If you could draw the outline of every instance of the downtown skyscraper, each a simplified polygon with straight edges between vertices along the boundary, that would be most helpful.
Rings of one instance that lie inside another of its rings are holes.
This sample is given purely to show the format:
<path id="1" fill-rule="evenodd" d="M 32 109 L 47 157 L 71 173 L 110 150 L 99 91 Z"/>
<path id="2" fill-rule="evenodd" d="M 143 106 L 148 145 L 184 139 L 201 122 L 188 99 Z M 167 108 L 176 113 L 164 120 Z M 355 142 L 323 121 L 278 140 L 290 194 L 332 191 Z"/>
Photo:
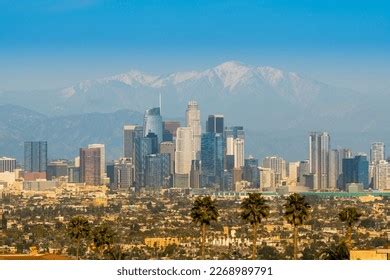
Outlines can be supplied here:
<path id="1" fill-rule="evenodd" d="M 309 138 L 309 154 L 310 172 L 313 177 L 313 190 L 327 190 L 329 187 L 329 162 L 330 140 L 330 135 L 326 132 L 311 132 Z"/>
<path id="2" fill-rule="evenodd" d="M 198 105 L 196 101 L 190 101 L 187 108 L 186 113 L 186 126 L 191 128 L 193 133 L 193 147 L 195 155 L 195 157 L 198 161 L 200 159 L 201 141 L 201 128 L 200 111 Z"/>
<path id="3" fill-rule="evenodd" d="M 157 135 L 158 143 L 161 143 L 163 140 L 163 126 L 162 117 L 160 114 L 160 107 L 150 109 L 146 110 L 144 117 L 144 127 L 143 125 L 144 131 L 144 136 L 146 136 L 150 133 L 153 133 Z"/>

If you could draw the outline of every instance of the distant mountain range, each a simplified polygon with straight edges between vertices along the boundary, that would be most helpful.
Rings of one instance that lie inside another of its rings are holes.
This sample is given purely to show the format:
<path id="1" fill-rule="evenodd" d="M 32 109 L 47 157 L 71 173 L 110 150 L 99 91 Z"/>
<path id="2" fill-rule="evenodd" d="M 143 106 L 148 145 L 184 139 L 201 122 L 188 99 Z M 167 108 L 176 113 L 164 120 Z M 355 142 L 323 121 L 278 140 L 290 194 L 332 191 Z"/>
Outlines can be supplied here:
<path id="1" fill-rule="evenodd" d="M 178 72 L 167 75 L 153 75 L 134 70 L 127 73 L 94 80 L 88 80 L 67 88 L 56 90 L 16 92 L 0 91 L 0 103 L 22 106 L 28 109 L 18 107 L 2 106 L 0 113 L 0 154 L 5 154 L 9 151 L 15 151 L 16 139 L 27 138 L 48 138 L 54 141 L 62 141 L 61 152 L 66 156 L 80 146 L 93 142 L 103 142 L 113 149 L 115 156 L 121 148 L 121 126 L 125 123 L 137 122 L 141 124 L 144 110 L 158 105 L 158 95 L 162 94 L 162 113 L 164 118 L 183 118 L 188 100 L 197 100 L 201 109 L 203 125 L 208 114 L 221 113 L 225 115 L 226 125 L 244 125 L 248 131 L 247 152 L 259 156 L 277 153 L 288 158 L 306 158 L 307 133 L 311 130 L 326 130 L 332 133 L 335 145 L 347 145 L 356 149 L 365 151 L 372 140 L 390 140 L 390 122 L 387 109 L 390 99 L 387 95 L 373 96 L 331 86 L 297 74 L 269 67 L 257 67 L 231 61 L 203 71 Z M 3 110 L 15 110 L 10 114 Z M 14 121 L 20 122 L 16 127 Z M 52 146 L 54 152 L 57 146 Z"/>
<path id="2" fill-rule="evenodd" d="M 102 143 L 106 144 L 107 153 L 110 159 L 121 155 L 122 151 L 122 130 L 124 124 L 133 123 L 141 124 L 143 119 L 142 114 L 126 110 L 122 110 L 112 113 L 89 113 L 78 115 L 58 116 L 50 117 L 25 108 L 13 105 L 0 105 L 0 156 L 9 156 L 16 157 L 20 162 L 23 158 L 23 147 L 24 141 L 39 140 L 43 140 L 48 141 L 48 154 L 51 159 L 62 158 L 73 158 L 79 155 L 79 147 L 84 147 L 92 143 Z"/>

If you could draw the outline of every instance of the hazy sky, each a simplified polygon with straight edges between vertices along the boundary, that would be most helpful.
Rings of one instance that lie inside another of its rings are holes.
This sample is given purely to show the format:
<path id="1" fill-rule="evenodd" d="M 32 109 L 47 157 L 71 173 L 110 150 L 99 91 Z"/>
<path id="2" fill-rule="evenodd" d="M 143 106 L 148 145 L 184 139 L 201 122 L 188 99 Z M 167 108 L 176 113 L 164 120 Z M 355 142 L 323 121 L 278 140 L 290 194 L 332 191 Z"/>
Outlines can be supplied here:
<path id="1" fill-rule="evenodd" d="M 41 89 L 67 86 L 81 80 L 101 77 L 134 69 L 138 69 L 158 74 L 164 74 L 175 71 L 209 68 L 227 60 L 235 60 L 254 65 L 267 65 L 300 73 L 324 82 L 370 93 L 375 92 L 389 93 L 390 81 L 390 1 L 328 0 L 279 0 L 259 1 L 239 0 L 235 1 L 209 0 L 187 1 L 163 0 L 62 0 L 0 0 L 0 89 Z"/>

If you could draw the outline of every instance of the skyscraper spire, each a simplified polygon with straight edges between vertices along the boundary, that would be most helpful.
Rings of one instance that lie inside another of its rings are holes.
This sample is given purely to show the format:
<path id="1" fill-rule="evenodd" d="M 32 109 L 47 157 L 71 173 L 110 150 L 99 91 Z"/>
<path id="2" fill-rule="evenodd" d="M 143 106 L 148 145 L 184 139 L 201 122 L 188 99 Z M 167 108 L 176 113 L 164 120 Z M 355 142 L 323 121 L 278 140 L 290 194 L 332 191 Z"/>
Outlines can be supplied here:
<path id="1" fill-rule="evenodd" d="M 162 96 L 160 91 L 159 93 L 159 103 L 160 113 L 162 116 Z"/>

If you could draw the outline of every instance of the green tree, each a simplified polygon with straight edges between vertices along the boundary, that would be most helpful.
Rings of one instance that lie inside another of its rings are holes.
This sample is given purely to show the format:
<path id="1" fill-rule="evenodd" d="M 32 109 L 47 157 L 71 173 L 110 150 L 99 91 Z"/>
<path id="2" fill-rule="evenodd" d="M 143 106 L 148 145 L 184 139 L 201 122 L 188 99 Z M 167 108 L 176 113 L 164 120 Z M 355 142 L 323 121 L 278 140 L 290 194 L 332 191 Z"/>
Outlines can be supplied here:
<path id="1" fill-rule="evenodd" d="M 93 232 L 92 233 L 92 237 L 93 243 L 101 259 L 102 257 L 105 249 L 108 249 L 109 252 L 114 241 L 115 234 L 111 227 L 105 223 L 94 228 Z"/>
<path id="2" fill-rule="evenodd" d="M 293 226 L 293 245 L 294 249 L 293 256 L 296 261 L 298 252 L 298 227 L 308 220 L 310 216 L 310 204 L 305 201 L 305 197 L 295 193 L 287 197 L 286 202 L 284 205 L 284 217 L 288 223 Z"/>
<path id="3" fill-rule="evenodd" d="M 357 209 L 356 207 L 347 207 L 338 214 L 339 220 L 347 224 L 346 243 L 349 252 L 352 248 L 352 233 L 353 227 L 359 220 L 362 215 Z"/>
<path id="4" fill-rule="evenodd" d="M 209 226 L 212 221 L 217 221 L 219 215 L 215 200 L 212 200 L 210 196 L 203 197 L 197 197 L 193 204 L 190 215 L 193 221 L 196 225 L 200 226 L 201 234 L 201 258 L 205 260 L 205 247 L 206 231 L 206 227 Z"/>
<path id="5" fill-rule="evenodd" d="M 85 217 L 80 216 L 76 216 L 71 219 L 69 223 L 67 228 L 68 232 L 70 238 L 76 242 L 76 255 L 77 259 L 80 259 L 79 256 L 81 242 L 89 237 L 91 229 L 90 225 L 88 221 Z"/>
<path id="6" fill-rule="evenodd" d="M 252 259 L 255 260 L 257 256 L 257 229 L 259 224 L 261 224 L 263 218 L 267 218 L 269 215 L 270 208 L 267 204 L 267 201 L 262 197 L 260 193 L 250 193 L 248 197 L 243 200 L 241 204 L 241 218 L 252 226 L 252 241 L 253 245 L 252 250 Z"/>

